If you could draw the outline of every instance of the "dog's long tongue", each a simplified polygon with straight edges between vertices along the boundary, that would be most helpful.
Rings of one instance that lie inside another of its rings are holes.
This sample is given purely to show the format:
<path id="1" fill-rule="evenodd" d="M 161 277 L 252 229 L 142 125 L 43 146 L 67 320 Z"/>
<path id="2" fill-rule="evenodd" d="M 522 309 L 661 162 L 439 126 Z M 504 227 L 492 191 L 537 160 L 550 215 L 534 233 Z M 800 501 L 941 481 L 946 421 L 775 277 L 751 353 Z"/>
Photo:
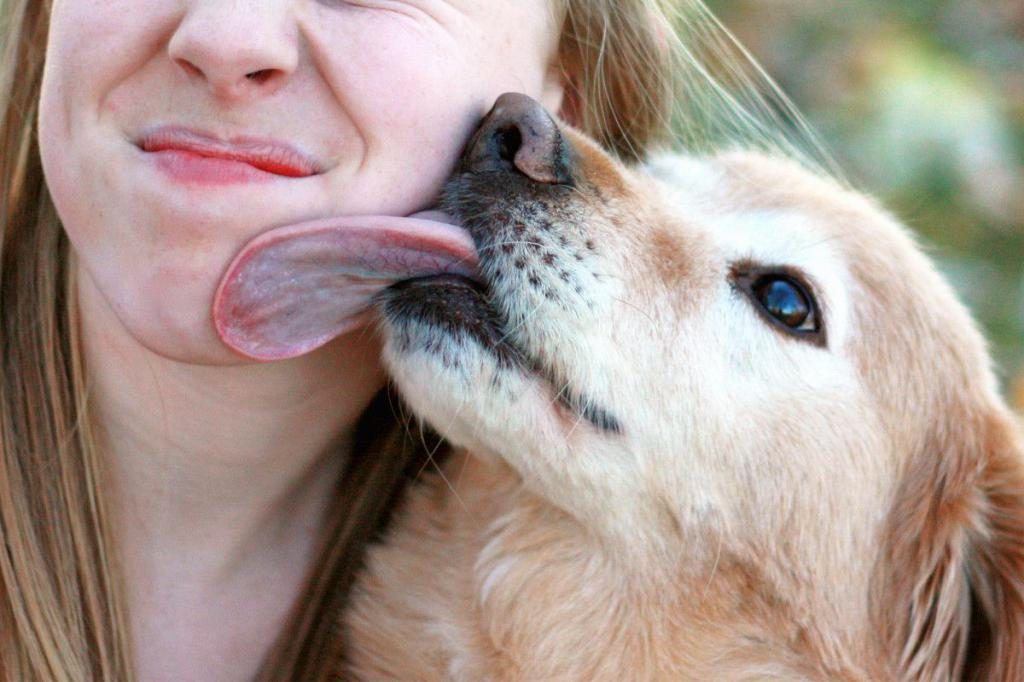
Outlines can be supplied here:
<path id="1" fill-rule="evenodd" d="M 284 359 L 304 354 L 365 323 L 368 306 L 375 293 L 398 280 L 440 273 L 454 273 L 476 277 L 476 254 L 471 237 L 462 229 L 446 222 L 446 217 L 437 212 L 426 212 L 407 218 L 380 216 L 335 218 L 281 227 L 258 236 L 243 249 L 229 267 L 218 288 L 213 305 L 214 324 L 223 341 L 240 354 L 260 360 Z"/>

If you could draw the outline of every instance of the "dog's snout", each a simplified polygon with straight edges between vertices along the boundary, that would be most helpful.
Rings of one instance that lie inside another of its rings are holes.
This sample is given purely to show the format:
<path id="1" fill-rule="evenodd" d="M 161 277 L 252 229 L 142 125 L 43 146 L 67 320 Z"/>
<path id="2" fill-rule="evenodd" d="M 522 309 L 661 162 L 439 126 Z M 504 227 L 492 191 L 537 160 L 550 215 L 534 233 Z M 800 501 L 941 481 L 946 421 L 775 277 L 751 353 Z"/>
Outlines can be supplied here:
<path id="1" fill-rule="evenodd" d="M 468 147 L 462 163 L 463 170 L 474 172 L 496 171 L 517 172 L 538 183 L 553 184 L 569 184 L 571 180 L 569 148 L 556 122 L 542 105 L 526 95 L 515 93 L 505 93 L 498 98 L 494 106 L 484 119 Z"/>

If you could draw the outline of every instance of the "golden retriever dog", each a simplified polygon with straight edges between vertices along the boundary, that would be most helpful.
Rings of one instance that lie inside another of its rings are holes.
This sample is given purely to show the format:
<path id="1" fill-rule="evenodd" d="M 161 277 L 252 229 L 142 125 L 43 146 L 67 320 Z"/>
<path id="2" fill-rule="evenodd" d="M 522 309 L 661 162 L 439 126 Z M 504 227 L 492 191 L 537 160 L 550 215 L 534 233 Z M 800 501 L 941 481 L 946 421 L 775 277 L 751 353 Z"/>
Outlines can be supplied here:
<path id="1" fill-rule="evenodd" d="M 266 359 L 299 355 L 353 327 L 374 298 L 387 369 L 414 413 L 455 446 L 438 472 L 423 475 L 396 512 L 387 536 L 372 548 L 339 625 L 349 648 L 339 679 L 426 681 L 863 680 L 1024 682 L 1024 452 L 1019 427 L 997 392 L 984 343 L 969 315 L 901 225 L 870 199 L 790 162 L 746 152 L 701 159 L 667 155 L 627 168 L 523 95 L 506 94 L 483 121 L 444 193 L 443 208 L 462 228 L 421 217 L 336 217 L 270 230 L 247 247 L 225 275 L 213 309 L 221 339 L 245 355 Z"/>
<path id="2" fill-rule="evenodd" d="M 343 622 L 350 649 L 345 677 L 367 680 L 1024 680 L 1024 453 L 1017 427 L 997 391 L 984 343 L 968 314 L 902 226 L 871 200 L 785 161 L 745 152 L 706 158 L 664 156 L 635 169 L 622 166 L 580 134 L 557 123 L 531 99 L 512 93 L 501 98 L 478 130 L 445 194 L 444 208 L 471 233 L 479 255 L 479 280 L 451 274 L 415 278 L 392 287 L 379 299 L 387 367 L 412 410 L 456 447 L 440 475 L 425 475 L 410 493 L 384 541 L 372 549 Z"/>

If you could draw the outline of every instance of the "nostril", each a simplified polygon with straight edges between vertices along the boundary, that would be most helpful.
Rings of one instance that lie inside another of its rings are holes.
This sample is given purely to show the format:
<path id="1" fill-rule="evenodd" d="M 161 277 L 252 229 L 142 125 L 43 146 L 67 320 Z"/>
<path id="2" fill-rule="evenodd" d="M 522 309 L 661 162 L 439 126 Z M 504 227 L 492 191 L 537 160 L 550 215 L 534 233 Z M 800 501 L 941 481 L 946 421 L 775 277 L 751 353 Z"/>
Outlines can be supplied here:
<path id="1" fill-rule="evenodd" d="M 246 79 L 261 84 L 268 81 L 272 74 L 272 69 L 262 69 L 245 74 Z"/>
<path id="2" fill-rule="evenodd" d="M 189 76 L 202 76 L 203 72 L 195 65 L 187 60 L 178 58 L 180 59 L 175 59 L 175 63 Z"/>
<path id="3" fill-rule="evenodd" d="M 514 125 L 509 125 L 498 129 L 494 132 L 493 137 L 495 148 L 500 159 L 509 163 L 514 164 L 516 155 L 522 146 L 522 135 L 518 127 Z"/>

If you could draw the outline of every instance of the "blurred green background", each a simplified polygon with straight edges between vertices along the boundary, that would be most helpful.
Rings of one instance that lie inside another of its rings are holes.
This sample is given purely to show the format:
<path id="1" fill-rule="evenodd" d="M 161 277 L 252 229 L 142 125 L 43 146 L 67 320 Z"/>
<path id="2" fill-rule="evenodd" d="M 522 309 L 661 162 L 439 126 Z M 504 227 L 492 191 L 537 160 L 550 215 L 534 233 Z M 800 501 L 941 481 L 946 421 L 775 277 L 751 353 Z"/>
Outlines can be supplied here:
<path id="1" fill-rule="evenodd" d="M 1024 0 L 708 0 L 708 5 L 779 84 L 810 121 L 855 186 L 874 194 L 923 237 L 923 243 L 985 328 L 1005 390 L 1018 407 L 1024 409 Z"/>

